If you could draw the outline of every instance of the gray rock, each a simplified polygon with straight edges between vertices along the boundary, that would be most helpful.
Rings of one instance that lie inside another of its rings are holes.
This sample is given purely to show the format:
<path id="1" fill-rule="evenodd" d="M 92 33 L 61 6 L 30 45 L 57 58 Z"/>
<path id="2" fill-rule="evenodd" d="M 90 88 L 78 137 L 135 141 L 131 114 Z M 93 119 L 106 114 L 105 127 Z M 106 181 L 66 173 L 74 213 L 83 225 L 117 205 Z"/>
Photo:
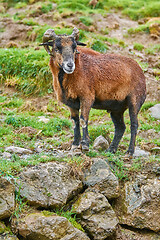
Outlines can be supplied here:
<path id="1" fill-rule="evenodd" d="M 148 229 L 152 230 L 156 232 L 160 231 L 160 195 L 160 181 L 159 179 L 155 177 L 153 179 L 149 179 L 144 175 L 140 175 L 142 176 L 137 176 L 137 177 L 134 181 L 130 181 L 126 182 L 123 189 L 122 189 L 120 197 L 116 200 L 115 210 L 119 216 L 120 222 L 121 224 L 125 224 L 136 228 L 143 229 Z"/>
<path id="2" fill-rule="evenodd" d="M 160 147 L 157 146 L 153 148 L 152 147 L 151 152 L 155 153 L 160 154 Z"/>
<path id="3" fill-rule="evenodd" d="M 117 231 L 116 237 L 115 240 L 159 240 L 160 238 L 160 233 L 158 233 L 143 231 L 141 232 L 136 230 L 136 231 L 123 228 L 124 227 L 119 227 Z"/>
<path id="4" fill-rule="evenodd" d="M 5 150 L 6 151 L 11 153 L 24 154 L 32 154 L 32 151 L 28 149 L 22 148 L 21 147 L 9 146 L 10 147 L 6 147 Z"/>
<path id="5" fill-rule="evenodd" d="M 160 119 L 160 104 L 157 104 L 152 107 L 148 109 L 150 110 L 152 117 L 153 117 L 157 119 Z"/>
<path id="6" fill-rule="evenodd" d="M 3 152 L 2 155 L 2 157 L 6 159 L 10 159 L 12 155 L 11 154 L 7 152 Z"/>
<path id="7" fill-rule="evenodd" d="M 8 233 L 2 233 L 4 234 L 0 234 L 0 240 L 18 240 L 18 238 L 14 235 L 12 235 Z"/>
<path id="8" fill-rule="evenodd" d="M 50 119 L 45 117 L 46 116 L 39 116 L 38 118 L 39 120 L 37 121 L 47 123 L 51 120 Z"/>
<path id="9" fill-rule="evenodd" d="M 145 156 L 145 157 L 150 155 L 150 153 L 144 150 L 142 150 L 138 147 L 135 147 L 135 151 L 133 155 L 133 157 L 138 157 Z"/>
<path id="10" fill-rule="evenodd" d="M 89 190 L 82 194 L 74 204 L 73 207 L 73 211 L 78 214 L 80 215 L 82 225 L 94 240 L 103 240 L 111 236 L 115 233 L 118 222 L 118 220 L 111 206 L 105 196 L 95 191 L 91 191 Z"/>
<path id="11" fill-rule="evenodd" d="M 95 140 L 93 144 L 93 148 L 97 150 L 104 150 L 108 149 L 109 145 L 108 141 L 101 135 L 99 136 L 95 139 Z"/>
<path id="12" fill-rule="evenodd" d="M 12 223 L 12 227 L 16 229 L 21 236 L 26 239 L 35 240 L 35 239 L 56 240 L 89 240 L 85 233 L 81 231 L 74 227 L 73 226 L 66 218 L 59 216 L 55 214 L 47 216 L 42 213 L 31 213 L 33 214 L 29 214 L 22 218 L 20 218 L 16 221 L 16 225 Z"/>
<path id="13" fill-rule="evenodd" d="M 20 174 L 19 178 L 18 183 L 21 187 L 20 192 L 21 196 L 26 198 L 31 205 L 39 206 L 47 208 L 48 207 L 61 207 L 66 204 L 67 201 L 71 199 L 82 190 L 82 181 L 75 178 L 73 173 L 72 168 L 69 164 L 65 163 L 55 162 L 50 162 L 45 164 L 41 164 L 38 166 L 32 167 L 25 171 Z"/>
<path id="14" fill-rule="evenodd" d="M 0 180 L 0 219 L 3 219 L 11 216 L 14 210 L 15 206 L 15 189 L 14 185 L 4 178 L 1 177 Z"/>
<path id="15" fill-rule="evenodd" d="M 103 194 L 109 199 L 117 198 L 119 195 L 119 183 L 117 177 L 112 173 L 108 164 L 102 159 L 93 159 L 93 162 L 90 168 L 84 171 L 84 184 L 89 187 L 95 188 L 95 189 L 99 190 L 99 192 Z"/>
<path id="16" fill-rule="evenodd" d="M 0 240 L 18 240 L 18 238 L 14 235 L 12 234 L 11 236 L 11 234 L 8 230 L 4 223 L 2 222 L 0 222 Z"/>

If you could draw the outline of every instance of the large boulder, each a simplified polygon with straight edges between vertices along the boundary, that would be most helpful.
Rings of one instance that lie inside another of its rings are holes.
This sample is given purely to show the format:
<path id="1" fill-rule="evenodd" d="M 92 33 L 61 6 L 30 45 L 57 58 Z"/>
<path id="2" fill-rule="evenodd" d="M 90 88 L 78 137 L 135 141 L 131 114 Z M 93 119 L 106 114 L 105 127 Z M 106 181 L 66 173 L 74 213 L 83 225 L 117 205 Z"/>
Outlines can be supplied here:
<path id="1" fill-rule="evenodd" d="M 73 212 L 74 212 L 80 216 L 82 227 L 88 232 L 91 237 L 91 239 L 98 240 L 103 240 L 111 236 L 115 233 L 118 222 L 118 220 L 111 206 L 105 196 L 95 191 L 92 191 L 89 189 L 81 195 L 78 199 L 73 205 Z"/>
<path id="2" fill-rule="evenodd" d="M 92 160 L 94 161 L 93 162 L 90 168 L 85 170 L 84 173 L 84 184 L 88 187 L 94 188 L 104 195 L 109 199 L 117 198 L 119 195 L 119 185 L 118 178 L 114 175 L 110 169 L 109 165 L 107 164 L 105 160 L 97 158 Z"/>
<path id="3" fill-rule="evenodd" d="M 2 176 L 0 179 L 0 219 L 4 219 L 10 217 L 12 214 L 14 210 L 15 206 L 15 188 L 13 184 L 4 178 Z"/>
<path id="4" fill-rule="evenodd" d="M 65 205 L 67 201 L 71 199 L 80 192 L 83 186 L 81 180 L 75 178 L 73 173 L 72 168 L 69 164 L 65 163 L 55 162 L 48 162 L 50 163 L 41 164 L 38 166 L 32 167 L 21 173 L 19 177 L 18 183 L 20 187 L 20 192 L 21 196 L 26 198 L 29 203 L 38 207 L 51 208 L 61 207 Z"/>
<path id="5" fill-rule="evenodd" d="M 115 209 L 115 210 L 119 216 L 120 223 L 123 224 L 137 228 L 142 229 L 148 229 L 152 230 L 156 232 L 160 231 L 160 195 L 160 180 L 156 176 L 150 179 L 146 177 L 148 176 L 142 175 L 138 175 L 135 180 L 126 182 L 123 187 L 121 193 L 120 197 L 116 200 Z"/>
<path id="6" fill-rule="evenodd" d="M 48 216 L 42 212 L 43 213 L 35 213 L 29 214 L 22 218 L 17 219 L 12 222 L 12 228 L 21 236 L 26 239 L 33 240 L 37 239 L 40 240 L 89 240 L 85 233 L 81 231 L 74 227 L 73 226 L 65 217 L 58 216 L 55 214 L 49 214 Z"/>

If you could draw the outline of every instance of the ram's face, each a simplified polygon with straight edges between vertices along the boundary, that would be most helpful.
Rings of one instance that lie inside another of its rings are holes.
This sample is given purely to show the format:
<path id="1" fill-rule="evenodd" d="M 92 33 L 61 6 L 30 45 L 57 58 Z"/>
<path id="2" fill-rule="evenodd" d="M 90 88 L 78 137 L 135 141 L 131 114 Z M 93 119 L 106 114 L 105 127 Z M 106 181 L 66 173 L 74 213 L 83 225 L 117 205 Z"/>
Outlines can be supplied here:
<path id="1" fill-rule="evenodd" d="M 74 37 L 70 36 L 57 36 L 55 40 L 53 46 L 53 50 L 52 50 L 54 58 L 54 61 L 56 65 L 60 68 L 62 68 L 64 72 L 68 74 L 72 74 L 74 72 L 75 68 L 75 61 L 76 49 L 77 45 L 75 40 Z"/>
<path id="2" fill-rule="evenodd" d="M 75 56 L 77 52 L 76 48 L 78 44 L 79 45 L 85 46 L 87 44 L 84 44 L 78 41 L 79 35 L 79 30 L 75 27 L 71 35 L 65 35 L 67 34 L 61 35 L 56 35 L 56 34 L 53 29 L 48 29 L 44 34 L 43 39 L 43 43 L 39 45 L 43 45 L 48 54 L 52 56 L 54 59 L 55 64 L 60 68 L 62 68 L 64 72 L 68 74 L 72 74 L 74 72 L 75 68 Z M 50 48 L 51 46 L 51 50 Z"/>

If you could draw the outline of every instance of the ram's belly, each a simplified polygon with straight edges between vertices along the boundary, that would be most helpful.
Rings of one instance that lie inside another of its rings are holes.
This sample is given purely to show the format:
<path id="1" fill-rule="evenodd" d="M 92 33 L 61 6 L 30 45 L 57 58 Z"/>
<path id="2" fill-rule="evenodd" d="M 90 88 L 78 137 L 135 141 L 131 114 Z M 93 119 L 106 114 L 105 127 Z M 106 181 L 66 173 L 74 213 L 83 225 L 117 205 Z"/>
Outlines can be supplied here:
<path id="1" fill-rule="evenodd" d="M 78 98 L 76 99 L 72 99 L 70 98 L 66 99 L 65 96 L 62 101 L 63 103 L 71 108 L 79 110 L 80 108 L 80 102 Z"/>
<path id="2" fill-rule="evenodd" d="M 106 110 L 110 112 L 114 111 L 119 112 L 125 111 L 128 108 L 127 103 L 127 97 L 126 99 L 122 101 L 112 100 L 107 100 L 103 101 L 96 99 L 92 107 L 92 108 Z"/>

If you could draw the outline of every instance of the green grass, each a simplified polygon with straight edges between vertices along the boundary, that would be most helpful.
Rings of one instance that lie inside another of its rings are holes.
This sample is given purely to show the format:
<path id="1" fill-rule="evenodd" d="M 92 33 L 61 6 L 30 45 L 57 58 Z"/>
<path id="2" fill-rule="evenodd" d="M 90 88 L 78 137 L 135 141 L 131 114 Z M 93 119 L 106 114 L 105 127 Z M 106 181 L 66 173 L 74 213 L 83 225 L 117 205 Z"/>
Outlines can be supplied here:
<path id="1" fill-rule="evenodd" d="M 62 207 L 62 209 L 58 209 L 54 212 L 50 212 L 45 210 L 43 212 L 44 216 L 51 216 L 56 214 L 56 215 L 67 218 L 67 219 L 75 228 L 79 229 L 79 230 L 84 232 L 84 230 L 80 224 L 80 222 L 79 224 L 76 218 L 76 214 L 75 214 L 71 211 L 64 211 Z"/>
<path id="2" fill-rule="evenodd" d="M 141 51 L 145 48 L 144 47 L 142 44 L 138 43 L 134 43 L 133 49 L 134 48 L 136 50 Z"/>
<path id="3" fill-rule="evenodd" d="M 0 73 L 3 77 L 3 81 L 6 82 L 6 85 L 13 86 L 15 87 L 24 93 L 24 94 L 29 95 L 35 93 L 41 93 L 41 94 L 46 92 L 49 91 L 47 90 L 52 88 L 52 78 L 51 73 L 49 69 L 48 62 L 49 64 L 49 57 L 43 49 L 36 51 L 35 50 L 30 48 L 31 49 L 0 49 L 0 56 L 1 54 L 0 63 Z"/>

